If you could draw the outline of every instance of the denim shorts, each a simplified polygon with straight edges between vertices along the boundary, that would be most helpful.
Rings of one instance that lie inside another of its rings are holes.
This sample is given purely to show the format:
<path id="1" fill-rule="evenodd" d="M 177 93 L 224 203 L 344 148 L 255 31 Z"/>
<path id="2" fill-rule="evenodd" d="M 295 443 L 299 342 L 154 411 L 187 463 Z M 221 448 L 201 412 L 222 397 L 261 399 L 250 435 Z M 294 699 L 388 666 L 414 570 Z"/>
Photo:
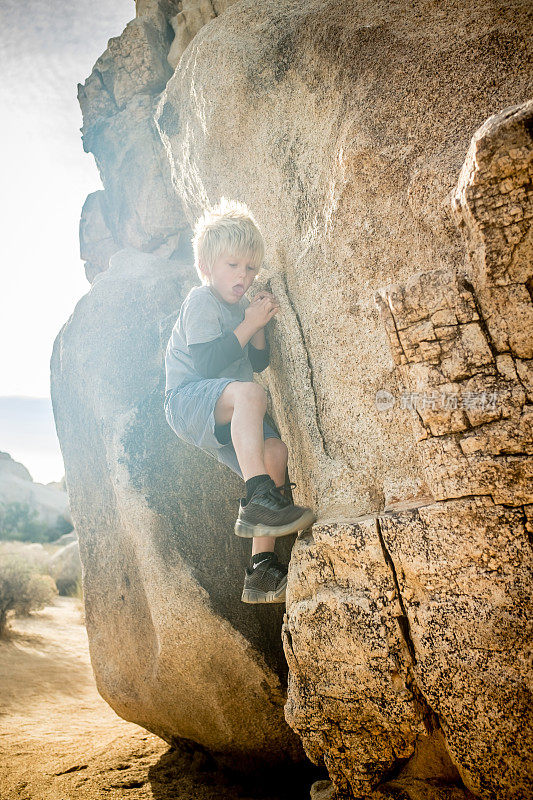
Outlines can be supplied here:
<path id="1" fill-rule="evenodd" d="M 215 378 L 200 380 L 188 383 L 178 388 L 167 392 L 164 403 L 165 415 L 168 423 L 176 435 L 182 440 L 199 448 L 231 469 L 243 479 L 242 473 L 231 438 L 231 423 L 220 425 L 216 423 L 214 413 L 217 400 L 226 386 L 235 380 L 234 378 Z M 263 438 L 281 438 L 274 422 L 266 413 L 263 422 Z"/>

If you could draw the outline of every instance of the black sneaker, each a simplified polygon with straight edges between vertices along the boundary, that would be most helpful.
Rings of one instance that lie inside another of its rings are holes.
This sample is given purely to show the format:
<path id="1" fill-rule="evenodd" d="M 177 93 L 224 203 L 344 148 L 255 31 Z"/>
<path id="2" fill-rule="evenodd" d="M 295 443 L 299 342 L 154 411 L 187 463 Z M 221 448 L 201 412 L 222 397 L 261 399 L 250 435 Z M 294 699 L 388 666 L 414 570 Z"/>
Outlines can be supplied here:
<path id="1" fill-rule="evenodd" d="M 289 500 L 292 505 L 294 505 L 292 494 L 292 487 L 296 487 L 297 484 L 294 482 L 287 481 L 282 485 L 275 487 L 283 491 L 283 495 Z"/>
<path id="2" fill-rule="evenodd" d="M 244 504 L 245 498 L 241 498 L 239 512 L 234 531 L 237 536 L 248 538 L 264 536 L 278 537 L 290 534 L 307 528 L 316 520 L 316 516 L 310 508 L 295 505 L 281 493 L 272 479 L 268 478 L 257 486 L 248 503 Z"/>
<path id="3" fill-rule="evenodd" d="M 244 587 L 241 600 L 246 603 L 285 603 L 287 576 L 287 567 L 279 563 L 276 553 L 267 552 L 263 560 L 257 563 L 254 568 L 246 567 Z"/>

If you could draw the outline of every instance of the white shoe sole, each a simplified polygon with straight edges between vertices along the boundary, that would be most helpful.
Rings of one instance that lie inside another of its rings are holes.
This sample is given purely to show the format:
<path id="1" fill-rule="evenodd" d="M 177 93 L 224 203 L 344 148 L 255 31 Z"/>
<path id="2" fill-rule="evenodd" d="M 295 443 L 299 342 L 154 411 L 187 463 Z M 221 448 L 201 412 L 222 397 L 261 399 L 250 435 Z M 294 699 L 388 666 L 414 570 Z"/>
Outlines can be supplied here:
<path id="1" fill-rule="evenodd" d="M 255 589 L 249 589 L 245 588 L 241 598 L 242 602 L 253 604 L 262 603 L 284 603 L 286 595 L 286 578 L 285 581 L 278 589 L 267 592 Z"/>
<path id="2" fill-rule="evenodd" d="M 298 532 L 307 528 L 316 521 L 316 515 L 309 509 L 297 519 L 290 523 L 280 526 L 271 526 L 260 523 L 254 525 L 242 521 L 238 519 L 235 524 L 235 534 L 240 537 L 245 538 L 250 538 L 267 536 L 276 538 Z"/>

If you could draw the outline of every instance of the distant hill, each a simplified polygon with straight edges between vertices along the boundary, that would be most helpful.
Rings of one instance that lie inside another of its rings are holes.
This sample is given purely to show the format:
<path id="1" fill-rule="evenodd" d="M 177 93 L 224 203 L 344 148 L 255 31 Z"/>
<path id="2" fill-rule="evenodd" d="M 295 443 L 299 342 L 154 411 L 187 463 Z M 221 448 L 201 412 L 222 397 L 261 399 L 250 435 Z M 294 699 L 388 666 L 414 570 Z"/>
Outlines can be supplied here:
<path id="1" fill-rule="evenodd" d="M 67 493 L 65 489 L 55 484 L 44 485 L 33 481 L 30 474 L 24 465 L 14 460 L 8 453 L 0 451 L 0 503 L 28 503 L 31 508 L 38 512 L 38 518 L 51 526 L 55 525 L 60 517 L 72 524 Z"/>

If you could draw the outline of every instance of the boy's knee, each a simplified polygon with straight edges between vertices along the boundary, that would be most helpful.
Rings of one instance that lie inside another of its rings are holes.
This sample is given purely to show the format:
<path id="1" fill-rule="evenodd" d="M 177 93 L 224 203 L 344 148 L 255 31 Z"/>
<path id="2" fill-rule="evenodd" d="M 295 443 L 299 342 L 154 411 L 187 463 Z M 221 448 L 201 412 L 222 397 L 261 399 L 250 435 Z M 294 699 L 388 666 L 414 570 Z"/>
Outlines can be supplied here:
<path id="1" fill-rule="evenodd" d="M 242 381 L 238 391 L 238 395 L 241 400 L 247 403 L 251 403 L 251 402 L 264 407 L 265 411 L 267 407 L 267 394 L 263 387 L 254 382 L 248 381 Z"/>

